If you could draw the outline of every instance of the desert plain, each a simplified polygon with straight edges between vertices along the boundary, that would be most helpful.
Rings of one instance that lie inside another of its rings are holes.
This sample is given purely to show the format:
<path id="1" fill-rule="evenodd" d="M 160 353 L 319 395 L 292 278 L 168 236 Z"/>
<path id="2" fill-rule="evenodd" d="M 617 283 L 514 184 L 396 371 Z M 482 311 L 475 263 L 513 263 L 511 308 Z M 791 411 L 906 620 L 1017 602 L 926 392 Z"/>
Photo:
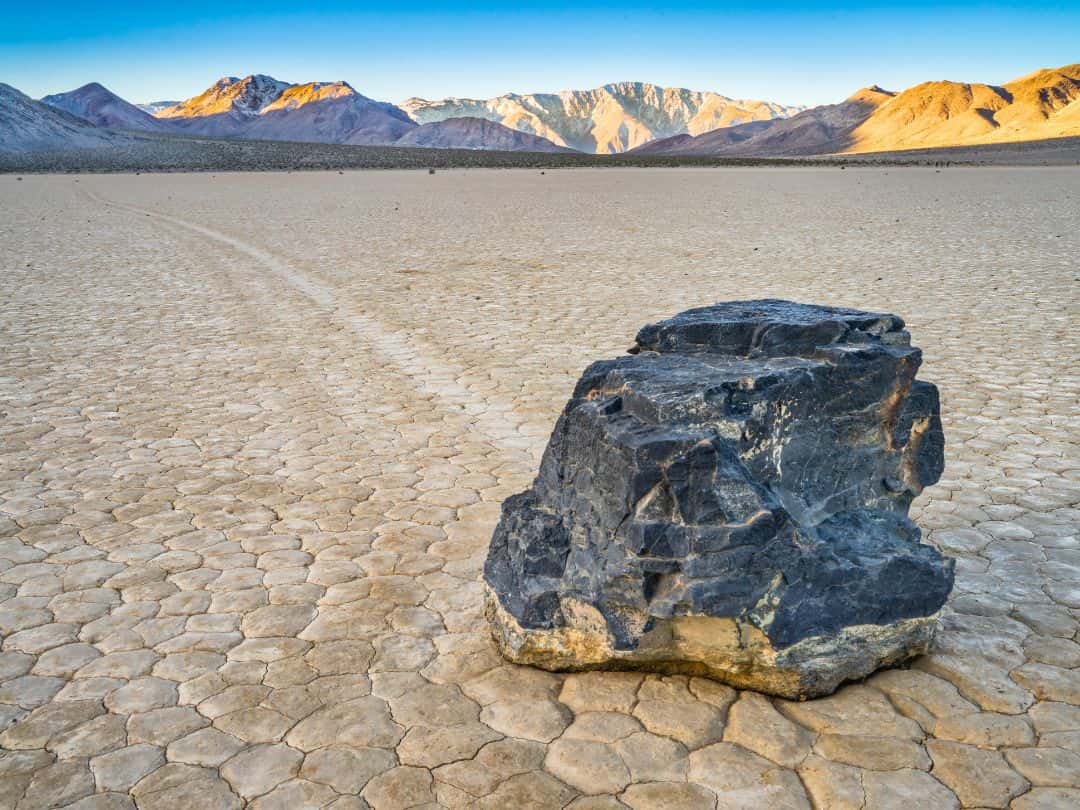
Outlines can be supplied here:
<path id="1" fill-rule="evenodd" d="M 664 808 L 1015 808 L 1026 810 L 1080 807 L 1080 168 L 849 167 L 394 171 L 0 176 L 0 807 L 157 808 Z M 625 351 L 641 324 L 717 300 L 774 297 L 900 313 L 926 355 L 921 377 L 941 387 L 947 472 L 912 508 L 926 540 L 957 559 L 957 581 L 932 654 L 812 702 L 785 702 L 700 679 L 626 673 L 555 674 L 508 665 L 497 656 L 482 617 L 480 570 L 502 498 L 526 487 L 571 385 L 588 362 Z"/>

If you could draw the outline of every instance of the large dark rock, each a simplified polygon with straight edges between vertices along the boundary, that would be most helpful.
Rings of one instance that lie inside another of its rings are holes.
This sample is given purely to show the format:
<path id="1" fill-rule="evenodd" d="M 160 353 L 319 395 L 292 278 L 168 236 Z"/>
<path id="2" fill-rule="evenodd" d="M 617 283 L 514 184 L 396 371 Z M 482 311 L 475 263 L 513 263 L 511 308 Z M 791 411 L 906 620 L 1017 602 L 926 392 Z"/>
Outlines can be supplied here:
<path id="1" fill-rule="evenodd" d="M 512 660 L 552 669 L 630 668 L 703 675 L 790 698 L 830 693 L 840 683 L 926 650 L 953 580 L 953 563 L 925 544 L 906 513 L 914 496 L 939 478 L 943 465 L 943 439 L 936 386 L 914 379 L 922 358 L 898 316 L 774 300 L 718 303 L 642 328 L 628 356 L 594 363 L 584 372 L 558 422 L 532 488 L 506 500 L 485 567 L 489 619 L 502 652 Z"/>

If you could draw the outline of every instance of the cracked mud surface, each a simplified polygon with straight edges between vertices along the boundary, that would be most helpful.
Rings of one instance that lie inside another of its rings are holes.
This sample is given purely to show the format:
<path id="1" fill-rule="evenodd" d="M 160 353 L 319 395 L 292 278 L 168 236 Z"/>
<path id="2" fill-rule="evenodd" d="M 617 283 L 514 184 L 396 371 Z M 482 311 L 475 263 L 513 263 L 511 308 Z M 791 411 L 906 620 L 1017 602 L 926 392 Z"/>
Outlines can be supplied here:
<path id="1" fill-rule="evenodd" d="M 1080 170 L 767 169 L 478 172 L 0 178 L 0 808 L 450 807 L 701 808 L 1066 808 L 1080 805 L 1080 336 L 1077 332 Z M 501 499 L 528 486 L 554 419 L 584 365 L 626 349 L 639 325 L 712 300 L 773 296 L 900 313 L 926 354 L 922 375 L 942 389 L 947 471 L 911 510 L 932 543 L 958 558 L 957 581 L 933 655 L 806 704 L 766 698 L 698 679 L 613 673 L 562 676 L 508 665 L 497 657 L 482 620 L 480 570 Z"/>

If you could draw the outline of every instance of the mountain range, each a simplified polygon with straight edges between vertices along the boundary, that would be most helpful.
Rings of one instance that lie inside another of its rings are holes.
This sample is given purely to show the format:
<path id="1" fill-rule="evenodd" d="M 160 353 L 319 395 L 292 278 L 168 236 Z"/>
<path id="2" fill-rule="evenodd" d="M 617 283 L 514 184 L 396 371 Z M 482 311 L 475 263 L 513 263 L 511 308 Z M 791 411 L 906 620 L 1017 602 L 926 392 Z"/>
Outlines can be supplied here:
<path id="1" fill-rule="evenodd" d="M 550 94 L 506 95 L 485 100 L 450 98 L 432 101 L 413 97 L 398 105 L 420 124 L 467 116 L 485 119 L 545 138 L 556 144 L 584 152 L 604 154 L 620 153 L 657 139 L 683 133 L 695 134 L 748 122 L 786 118 L 805 109 L 765 101 L 732 99 L 715 93 L 663 87 L 643 82 L 621 82 L 587 90 L 573 90 Z"/>
<path id="2" fill-rule="evenodd" d="M 223 77 L 199 95 L 183 101 L 146 105 L 154 114 L 127 102 L 96 83 L 41 99 L 47 105 L 62 110 L 96 126 L 112 130 L 142 132 L 158 132 L 189 136 L 362 145 L 384 145 L 547 152 L 569 151 L 545 139 L 481 119 L 453 119 L 420 125 L 395 105 L 365 97 L 344 81 L 293 84 L 255 73 L 246 77 Z"/>
<path id="3" fill-rule="evenodd" d="M 257 140 L 277 140 L 365 145 L 383 145 L 393 143 L 417 126 L 406 114 L 392 105 L 367 98 L 342 81 L 328 83 L 316 82 L 292 85 L 261 74 L 242 78 L 223 78 L 201 95 L 162 110 L 157 117 L 188 134 L 225 137 L 240 137 Z"/>
<path id="4" fill-rule="evenodd" d="M 637 154 L 720 156 L 799 156 L 823 154 L 849 154 L 977 145 L 1051 139 L 1080 135 L 1080 63 L 1053 69 L 1039 70 L 1000 86 L 942 81 L 921 83 L 896 94 L 873 85 L 858 91 L 843 102 L 809 109 L 786 119 L 720 129 L 696 136 L 683 135 L 657 140 L 634 150 Z"/>
<path id="5" fill-rule="evenodd" d="M 435 101 L 413 98 L 396 105 L 364 96 L 344 81 L 292 84 L 262 74 L 222 78 L 200 94 L 184 101 L 132 105 L 96 82 L 36 101 L 5 85 L 0 85 L 0 151 L 36 151 L 99 146 L 157 134 L 319 143 L 546 152 L 574 150 L 599 154 L 777 156 L 844 154 L 1040 140 L 1080 135 L 1080 63 L 1040 70 L 1000 86 L 946 81 L 925 82 L 898 93 L 870 85 L 841 102 L 807 109 L 769 102 L 737 100 L 719 94 L 634 82 L 614 83 L 590 90 L 505 96 L 484 100 L 451 98 Z"/>

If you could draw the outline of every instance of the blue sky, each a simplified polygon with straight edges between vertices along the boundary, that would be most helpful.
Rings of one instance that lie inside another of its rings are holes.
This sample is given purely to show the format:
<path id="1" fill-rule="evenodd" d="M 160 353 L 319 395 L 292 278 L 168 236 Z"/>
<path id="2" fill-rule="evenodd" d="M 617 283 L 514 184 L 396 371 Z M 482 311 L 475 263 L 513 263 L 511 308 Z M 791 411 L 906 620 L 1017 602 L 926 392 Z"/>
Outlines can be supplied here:
<path id="1" fill-rule="evenodd" d="M 35 2 L 0 0 L 0 80 L 37 97 L 97 80 L 132 101 L 184 98 L 202 91 L 219 76 L 263 72 L 291 82 L 344 79 L 369 96 L 398 102 L 411 95 L 435 98 L 450 95 L 484 97 L 506 93 L 593 87 L 610 81 L 638 80 L 795 104 L 836 102 L 861 86 L 874 83 L 896 90 L 931 78 L 1000 83 L 1035 69 L 1080 61 L 1080 2 L 983 3 L 975 2 L 886 4 L 881 2 L 771 3 L 757 10 L 747 3 L 670 2 L 490 2 L 417 0 L 397 3 L 293 2 L 233 0 L 219 3 Z"/>

